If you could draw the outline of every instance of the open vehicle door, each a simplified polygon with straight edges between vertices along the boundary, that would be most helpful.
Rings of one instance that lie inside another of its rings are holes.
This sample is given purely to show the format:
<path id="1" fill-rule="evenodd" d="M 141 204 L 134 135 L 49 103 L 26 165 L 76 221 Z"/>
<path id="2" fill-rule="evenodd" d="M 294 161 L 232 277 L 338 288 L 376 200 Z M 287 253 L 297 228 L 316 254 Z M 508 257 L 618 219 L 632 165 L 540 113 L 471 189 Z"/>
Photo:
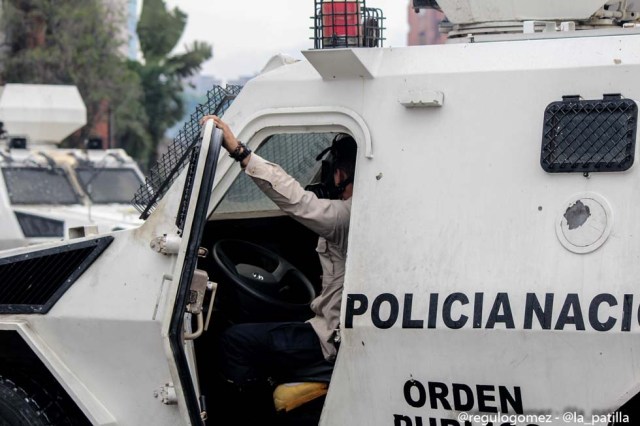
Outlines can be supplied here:
<path id="1" fill-rule="evenodd" d="M 207 285 L 206 275 L 194 272 L 221 144 L 221 135 L 210 120 L 202 127 L 194 117 L 182 141 L 177 141 L 176 162 L 166 163 L 166 174 L 157 182 L 148 178 L 144 186 L 147 199 L 138 194 L 137 201 L 146 201 L 144 215 L 147 219 L 141 227 L 98 236 L 92 235 L 40 246 L 36 249 L 18 249 L 4 252 L 0 259 L 0 390 L 12 393 L 17 401 L 26 394 L 24 409 L 43 421 L 28 424 L 50 424 L 49 413 L 32 407 L 66 404 L 55 414 L 69 419 L 70 424 L 123 425 L 153 424 L 160 425 L 203 424 L 204 410 L 198 400 L 199 394 L 191 345 L 190 320 L 203 299 L 192 299 L 192 282 Z M 0 403 L 0 423 L 14 412 L 4 412 Z M 14 410 L 12 404 L 3 406 L 8 410 Z"/>
<path id="2" fill-rule="evenodd" d="M 170 362 L 172 381 L 157 392 L 163 404 L 178 404 L 185 424 L 201 425 L 206 416 L 204 399 L 199 389 L 193 340 L 202 334 L 204 322 L 203 304 L 208 285 L 207 271 L 197 270 L 198 257 L 206 253 L 206 249 L 200 247 L 221 147 L 222 135 L 210 119 L 201 126 L 200 119 L 207 114 L 223 114 L 240 90 L 241 86 L 229 86 L 225 89 L 217 86 L 207 94 L 207 101 L 198 107 L 159 162 L 149 173 L 145 183 L 135 195 L 134 204 L 141 212 L 141 218 L 148 219 L 142 228 L 157 226 L 150 244 L 152 249 L 163 255 L 176 258 L 172 271 L 167 278 L 171 283 L 165 299 L 158 303 L 164 305 L 162 320 L 162 336 L 165 353 Z M 157 231 L 159 222 L 164 222 L 164 227 L 170 226 L 170 231 L 165 233 Z M 209 300 L 213 300 L 216 291 L 212 291 Z M 191 331 L 193 321 L 197 330 Z"/>
<path id="3" fill-rule="evenodd" d="M 198 325 L 202 328 L 202 297 L 197 296 L 198 291 L 192 288 L 192 283 L 202 282 L 202 279 L 194 278 L 203 230 L 206 222 L 207 214 L 222 138 L 221 131 L 215 128 L 212 120 L 208 120 L 204 127 L 201 142 L 192 148 L 180 210 L 177 219 L 177 225 L 181 233 L 181 241 L 173 277 L 179 277 L 179 283 L 175 288 L 176 292 L 173 296 L 173 309 L 165 319 L 163 325 L 163 335 L 166 347 L 173 359 L 184 402 L 191 424 L 200 424 L 206 417 L 204 404 L 198 402 L 197 379 L 193 370 L 195 359 L 188 359 L 190 341 L 185 339 L 185 315 L 189 306 L 189 314 L 199 315 Z M 195 300 L 190 297 L 194 291 Z"/>

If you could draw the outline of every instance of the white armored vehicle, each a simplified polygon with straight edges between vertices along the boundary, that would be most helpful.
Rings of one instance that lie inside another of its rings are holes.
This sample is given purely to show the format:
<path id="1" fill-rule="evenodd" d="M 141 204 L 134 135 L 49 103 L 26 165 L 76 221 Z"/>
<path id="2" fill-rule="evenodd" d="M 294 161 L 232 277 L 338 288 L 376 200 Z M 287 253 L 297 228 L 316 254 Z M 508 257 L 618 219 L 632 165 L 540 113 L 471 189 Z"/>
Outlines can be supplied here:
<path id="1" fill-rule="evenodd" d="M 0 213 L 4 219 L 0 232 L 0 249 L 4 249 L 66 238 L 75 233 L 107 232 L 139 226 L 142 222 L 129 204 L 143 177 L 135 161 L 121 149 L 102 149 L 100 139 L 90 139 L 86 149 L 64 149 L 57 146 L 67 136 L 86 124 L 86 110 L 76 86 L 8 84 L 1 88 L 0 103 L 0 118 L 8 132 L 0 152 Z"/>
<path id="2" fill-rule="evenodd" d="M 321 173 L 316 157 L 339 131 L 351 134 L 359 144 L 341 317 L 341 344 L 327 393 L 276 418 L 284 424 L 304 424 L 302 412 L 324 425 L 420 426 L 638 424 L 640 400 L 640 170 L 637 138 L 640 61 L 639 2 L 596 0 L 414 0 L 415 8 L 440 7 L 448 18 L 442 29 L 450 34 L 448 45 L 380 49 L 381 23 L 361 2 L 316 2 L 316 49 L 304 52 L 306 62 L 277 57 L 241 90 L 215 88 L 135 197 L 146 223 L 136 229 L 7 252 L 0 257 L 0 422 L 40 424 L 153 425 L 235 425 L 240 414 L 261 413 L 255 424 L 272 424 L 267 403 L 250 399 L 236 406 L 227 398 L 226 383 L 218 377 L 217 337 L 230 323 L 304 318 L 319 281 L 314 235 L 278 210 L 227 155 L 220 154 L 220 136 L 210 120 L 201 127 L 197 121 L 205 114 L 222 114 L 242 142 L 307 185 Z M 326 372 L 304 372 L 297 377 L 275 378 L 274 386 L 286 381 L 326 381 Z"/>

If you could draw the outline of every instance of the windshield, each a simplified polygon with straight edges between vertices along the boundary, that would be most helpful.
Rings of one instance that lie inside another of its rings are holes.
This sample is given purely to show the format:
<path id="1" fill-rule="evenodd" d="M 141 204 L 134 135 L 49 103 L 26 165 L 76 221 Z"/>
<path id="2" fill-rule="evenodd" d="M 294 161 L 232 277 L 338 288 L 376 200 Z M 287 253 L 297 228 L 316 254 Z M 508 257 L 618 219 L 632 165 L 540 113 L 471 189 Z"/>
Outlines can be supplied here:
<path id="1" fill-rule="evenodd" d="M 135 193 L 142 183 L 142 181 L 133 169 L 127 168 L 97 168 L 87 167 L 75 169 L 78 180 L 85 192 L 94 203 L 130 203 Z"/>
<path id="2" fill-rule="evenodd" d="M 79 203 L 78 195 L 74 190 L 65 171 L 60 168 L 30 167 L 4 167 L 2 171 L 11 204 L 75 204 Z"/>

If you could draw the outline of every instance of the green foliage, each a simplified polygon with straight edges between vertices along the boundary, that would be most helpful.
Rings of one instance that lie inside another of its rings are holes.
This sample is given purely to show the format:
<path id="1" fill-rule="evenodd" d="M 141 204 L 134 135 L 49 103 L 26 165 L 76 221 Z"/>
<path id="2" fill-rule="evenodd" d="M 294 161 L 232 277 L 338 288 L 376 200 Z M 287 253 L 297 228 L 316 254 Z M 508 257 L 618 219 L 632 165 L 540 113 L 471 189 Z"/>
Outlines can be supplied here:
<path id="1" fill-rule="evenodd" d="M 118 25 L 123 16 L 110 16 L 100 0 L 8 0 L 3 3 L 3 26 L 9 51 L 2 65 L 2 80 L 7 83 L 72 84 L 77 86 L 87 107 L 88 122 L 81 132 L 69 138 L 69 145 L 77 145 L 88 136 L 95 123 L 111 112 L 115 125 L 115 138 L 118 145 L 124 148 L 145 167 L 155 160 L 157 148 L 162 141 L 164 133 L 185 115 L 182 94 L 183 80 L 199 71 L 203 62 L 212 56 L 211 46 L 204 42 L 195 42 L 180 54 L 172 54 L 185 28 L 187 15 L 178 9 L 168 11 L 164 0 L 145 0 L 137 30 L 145 62 L 128 61 L 117 51 L 124 41 Z"/>
<path id="2" fill-rule="evenodd" d="M 186 15 L 176 7 L 173 11 L 168 11 L 164 0 L 145 0 L 144 2 L 140 20 L 137 27 L 137 32 L 141 47 L 146 62 L 161 62 L 168 56 L 177 44 L 183 32 L 186 25 Z"/>
<path id="3" fill-rule="evenodd" d="M 148 130 L 155 147 L 160 143 L 166 130 L 172 126 L 184 116 L 184 105 L 182 97 L 183 80 L 199 71 L 203 62 L 212 57 L 212 47 L 206 42 L 195 42 L 190 46 L 186 46 L 186 53 L 172 54 L 184 30 L 186 23 L 186 15 L 177 8 L 171 11 L 167 10 L 164 0 L 145 0 L 137 30 L 144 59 L 144 63 L 137 64 L 134 68 L 140 77 L 145 97 L 144 105 L 149 122 Z M 150 162 L 155 158 L 155 150 L 151 154 Z"/>
<path id="4" fill-rule="evenodd" d="M 62 84 L 76 84 L 87 107 L 87 124 L 80 133 L 69 138 L 69 145 L 77 145 L 88 136 L 95 123 L 109 113 L 109 107 L 115 116 L 115 136 L 121 146 L 146 156 L 151 148 L 150 138 L 145 129 L 147 118 L 141 104 L 143 93 L 138 75 L 130 68 L 118 50 L 123 41 L 117 25 L 122 16 L 109 16 L 100 0 L 12 0 L 4 3 L 3 25 L 10 51 L 3 63 L 2 79 L 8 83 Z"/>
<path id="5" fill-rule="evenodd" d="M 133 91 L 123 93 L 121 98 L 113 110 L 113 117 L 116 124 L 115 135 L 118 145 L 126 150 L 145 170 L 149 165 L 147 162 L 154 149 L 151 137 L 148 131 L 148 120 L 143 102 L 144 97 L 144 93 L 139 75 L 135 71 L 136 62 L 127 61 L 128 72 L 135 83 L 132 87 Z"/>

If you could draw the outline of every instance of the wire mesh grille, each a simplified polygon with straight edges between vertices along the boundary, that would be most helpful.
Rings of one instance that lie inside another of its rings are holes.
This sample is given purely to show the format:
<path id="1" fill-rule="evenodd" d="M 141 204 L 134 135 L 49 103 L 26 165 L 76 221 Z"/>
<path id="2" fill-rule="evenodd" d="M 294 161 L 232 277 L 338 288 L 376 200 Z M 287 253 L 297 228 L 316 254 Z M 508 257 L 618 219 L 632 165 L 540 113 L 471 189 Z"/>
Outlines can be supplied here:
<path id="1" fill-rule="evenodd" d="M 190 152 L 198 146 L 201 127 L 199 121 L 203 116 L 212 114 L 222 116 L 243 87 L 236 85 L 227 85 L 225 89 L 215 85 L 207 94 L 207 100 L 198 106 L 175 138 L 165 154 L 163 154 L 158 163 L 151 168 L 143 183 L 134 196 L 132 204 L 141 214 L 140 218 L 145 219 L 149 216 L 191 158 Z"/>
<path id="2" fill-rule="evenodd" d="M 637 107 L 636 102 L 613 95 L 600 100 L 580 100 L 576 98 L 566 98 L 562 101 L 552 103 L 545 109 L 541 156 L 541 167 L 549 173 L 577 173 L 623 171 L 633 165 L 637 124 Z"/>
<path id="3" fill-rule="evenodd" d="M 45 313 L 72 283 L 81 275 L 112 241 L 114 237 L 104 237 L 99 239 L 47 249 L 39 251 L 0 259 L 0 313 Z"/>
<path id="4" fill-rule="evenodd" d="M 382 47 L 384 39 L 384 17 L 381 9 L 366 7 L 365 0 L 315 0 L 315 12 L 312 18 L 314 22 L 314 49 L 361 47 Z"/>

